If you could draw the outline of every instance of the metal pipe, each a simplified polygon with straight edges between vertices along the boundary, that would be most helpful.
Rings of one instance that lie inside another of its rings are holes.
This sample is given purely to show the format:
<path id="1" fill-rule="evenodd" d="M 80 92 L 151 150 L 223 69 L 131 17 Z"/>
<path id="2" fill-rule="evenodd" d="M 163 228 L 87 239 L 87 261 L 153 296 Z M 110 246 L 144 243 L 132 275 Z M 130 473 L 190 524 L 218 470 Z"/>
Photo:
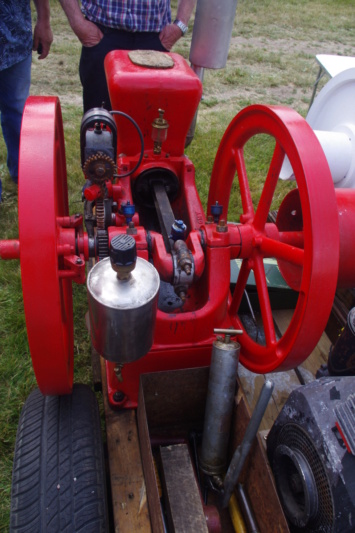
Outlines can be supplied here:
<path id="1" fill-rule="evenodd" d="M 226 64 L 237 5 L 237 0 L 198 0 L 196 8 L 195 19 L 192 36 L 190 55 L 190 60 L 191 64 L 201 67 L 215 69 L 224 68 Z"/>
<path id="2" fill-rule="evenodd" d="M 223 508 L 227 507 L 233 490 L 238 480 L 239 476 L 256 435 L 267 406 L 273 392 L 274 384 L 268 379 L 263 386 L 261 392 L 242 441 L 235 451 L 229 466 L 224 482 L 224 492 L 222 502 L 222 506 Z"/>
<path id="3" fill-rule="evenodd" d="M 204 68 L 218 69 L 225 67 L 228 55 L 230 43 L 237 6 L 237 0 L 198 0 L 196 10 L 189 57 L 192 69 L 203 83 Z M 196 126 L 198 110 L 196 111 L 188 132 L 185 142 L 185 148 L 189 146 L 193 139 Z"/>
<path id="4" fill-rule="evenodd" d="M 254 514 L 253 510 L 249 501 L 248 495 L 246 493 L 242 484 L 238 483 L 237 486 L 237 498 L 247 529 L 247 533 L 259 533 L 259 529 Z"/>
<path id="5" fill-rule="evenodd" d="M 19 259 L 20 257 L 20 244 L 19 240 L 1 240 L 0 243 L 0 259 L 6 260 L 9 259 Z"/>

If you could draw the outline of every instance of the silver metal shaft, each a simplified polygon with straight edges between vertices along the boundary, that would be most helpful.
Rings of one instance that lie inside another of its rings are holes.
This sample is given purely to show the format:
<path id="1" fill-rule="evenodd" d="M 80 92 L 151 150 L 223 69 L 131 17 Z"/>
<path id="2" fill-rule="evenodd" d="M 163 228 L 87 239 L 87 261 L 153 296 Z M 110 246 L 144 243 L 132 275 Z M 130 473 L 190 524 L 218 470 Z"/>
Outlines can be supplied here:
<path id="1" fill-rule="evenodd" d="M 227 507 L 233 490 L 238 480 L 239 476 L 258 430 L 274 388 L 274 384 L 268 379 L 264 384 L 260 393 L 260 395 L 242 441 L 235 451 L 229 466 L 224 482 L 224 493 L 222 503 L 223 508 Z"/>

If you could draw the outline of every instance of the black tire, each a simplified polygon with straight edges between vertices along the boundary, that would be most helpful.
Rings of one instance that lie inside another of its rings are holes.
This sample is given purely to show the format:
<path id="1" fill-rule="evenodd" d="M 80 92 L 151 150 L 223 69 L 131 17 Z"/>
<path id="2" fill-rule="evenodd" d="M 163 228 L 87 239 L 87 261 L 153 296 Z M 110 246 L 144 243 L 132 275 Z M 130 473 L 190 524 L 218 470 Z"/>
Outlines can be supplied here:
<path id="1" fill-rule="evenodd" d="M 76 532 L 95 533 L 108 531 L 105 470 L 98 405 L 94 393 L 86 385 L 75 385 L 71 395 L 61 396 L 43 396 L 39 390 L 32 391 L 22 410 L 17 433 L 13 469 L 11 502 L 10 533 L 52 533 L 61 532 L 72 533 Z"/>

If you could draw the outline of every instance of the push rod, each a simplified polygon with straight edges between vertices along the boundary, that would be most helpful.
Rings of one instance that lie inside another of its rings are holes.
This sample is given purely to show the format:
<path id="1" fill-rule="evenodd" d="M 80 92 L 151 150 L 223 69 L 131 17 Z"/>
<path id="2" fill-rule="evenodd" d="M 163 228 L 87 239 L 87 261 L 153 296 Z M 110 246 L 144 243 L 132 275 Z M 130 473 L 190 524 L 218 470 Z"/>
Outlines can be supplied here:
<path id="1" fill-rule="evenodd" d="M 224 491 L 222 503 L 223 508 L 227 507 L 233 490 L 236 484 L 259 427 L 269 401 L 273 392 L 274 384 L 268 379 L 263 386 L 258 400 L 246 430 L 245 434 L 241 443 L 237 448 L 234 453 L 224 480 Z"/>

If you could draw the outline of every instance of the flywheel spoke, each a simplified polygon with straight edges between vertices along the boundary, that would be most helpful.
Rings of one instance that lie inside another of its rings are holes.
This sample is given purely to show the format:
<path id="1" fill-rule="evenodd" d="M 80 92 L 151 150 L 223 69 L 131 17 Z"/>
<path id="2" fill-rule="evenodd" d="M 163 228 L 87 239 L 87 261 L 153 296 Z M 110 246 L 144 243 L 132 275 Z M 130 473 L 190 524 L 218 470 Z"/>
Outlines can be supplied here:
<path id="1" fill-rule="evenodd" d="M 230 311 L 231 315 L 237 315 L 241 302 L 251 269 L 248 260 L 243 260 L 233 295 L 233 299 L 230 307 Z"/>
<path id="2" fill-rule="evenodd" d="M 234 157 L 239 181 L 241 198 L 242 202 L 243 210 L 244 215 L 251 218 L 254 213 L 254 211 L 247 173 L 245 165 L 244 155 L 243 148 L 239 148 L 234 151 Z"/>
<path id="3" fill-rule="evenodd" d="M 276 337 L 272 314 L 272 312 L 268 290 L 267 283 L 263 261 L 261 256 L 257 255 L 254 260 L 254 272 L 256 283 L 260 306 L 264 329 L 266 344 L 268 347 L 273 346 L 276 342 Z"/>
<path id="4" fill-rule="evenodd" d="M 304 250 L 300 248 L 278 241 L 271 239 L 267 237 L 263 237 L 261 242 L 260 249 L 265 257 L 271 257 L 279 260 L 283 260 L 288 262 L 297 266 L 303 266 L 304 260 Z"/>
<path id="5" fill-rule="evenodd" d="M 276 143 L 274 152 L 267 176 L 256 212 L 253 225 L 256 230 L 261 231 L 265 226 L 272 202 L 274 194 L 278 181 L 281 169 L 285 154 L 279 143 Z"/>

